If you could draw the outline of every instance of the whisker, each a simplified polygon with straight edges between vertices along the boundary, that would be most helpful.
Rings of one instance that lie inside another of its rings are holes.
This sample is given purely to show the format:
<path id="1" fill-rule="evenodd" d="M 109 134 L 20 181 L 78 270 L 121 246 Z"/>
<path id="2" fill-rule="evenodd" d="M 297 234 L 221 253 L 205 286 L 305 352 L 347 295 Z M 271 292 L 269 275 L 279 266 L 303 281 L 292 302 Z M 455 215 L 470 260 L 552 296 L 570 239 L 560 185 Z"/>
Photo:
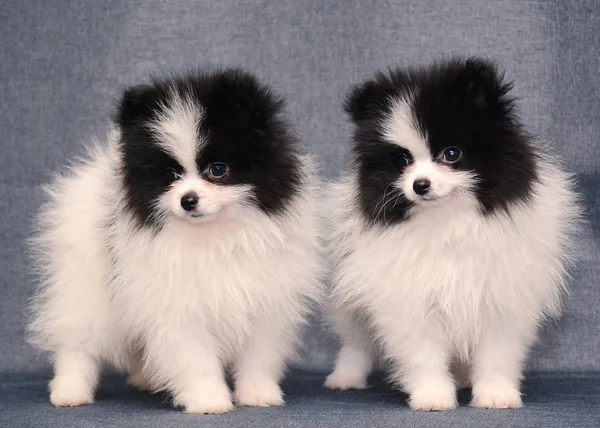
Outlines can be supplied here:
<path id="1" fill-rule="evenodd" d="M 385 188 L 382 196 L 375 205 L 373 212 L 375 214 L 375 218 L 377 218 L 380 216 L 381 212 L 384 207 L 386 203 L 386 198 L 388 194 L 388 189 L 392 184 L 393 183 L 389 183 Z M 379 210 L 377 211 L 378 206 Z"/>
<path id="2" fill-rule="evenodd" d="M 399 198 L 403 196 L 400 190 L 396 188 L 394 188 L 384 196 L 388 197 L 387 198 L 381 208 L 378 216 L 383 212 L 383 217 L 384 223 L 388 224 L 386 213 L 390 211 L 394 209 L 398 202 Z M 390 207 L 391 204 L 391 209 Z"/>
<path id="3" fill-rule="evenodd" d="M 392 202 L 392 206 L 386 211 L 392 211 L 397 207 L 399 203 L 406 200 L 406 196 L 398 189 L 394 189 L 396 190 L 394 198 L 390 198 L 390 202 Z M 386 218 L 384 218 L 386 225 L 389 225 Z"/>

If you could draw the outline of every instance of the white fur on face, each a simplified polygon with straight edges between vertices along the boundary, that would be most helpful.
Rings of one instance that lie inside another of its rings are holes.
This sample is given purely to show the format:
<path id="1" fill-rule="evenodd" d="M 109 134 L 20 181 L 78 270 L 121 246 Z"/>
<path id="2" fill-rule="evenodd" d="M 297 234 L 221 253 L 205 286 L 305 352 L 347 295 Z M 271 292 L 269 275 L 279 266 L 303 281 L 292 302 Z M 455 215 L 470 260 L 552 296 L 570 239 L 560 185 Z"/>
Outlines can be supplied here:
<path id="1" fill-rule="evenodd" d="M 301 328 L 308 316 L 311 301 L 317 300 L 320 294 L 321 262 L 315 209 L 318 184 L 310 159 L 303 157 L 301 169 L 305 185 L 291 201 L 287 213 L 269 217 L 255 206 L 232 205 L 238 210 L 235 216 L 214 216 L 212 221 L 191 226 L 183 221 L 167 221 L 160 231 L 143 228 L 124 210 L 124 195 L 117 183 L 120 163 L 116 132 L 111 136 L 107 146 L 93 152 L 88 161 L 77 166 L 47 187 L 49 202 L 44 205 L 38 219 L 38 230 L 32 245 L 42 284 L 33 304 L 33 317 L 29 326 L 30 339 L 36 346 L 51 353 L 56 375 L 50 385 L 52 403 L 57 406 L 75 406 L 92 402 L 101 364 L 106 362 L 131 373 L 130 381 L 141 388 L 165 389 L 173 396 L 175 404 L 192 413 L 223 413 L 232 410 L 232 396 L 225 379 L 225 367 L 232 367 L 235 389 L 233 398 L 238 405 L 273 406 L 283 404 L 283 396 L 279 384 L 288 361 L 294 356 Z M 215 202 L 227 192 L 238 192 L 240 188 L 222 189 L 211 195 L 206 183 L 197 177 L 186 177 L 165 201 L 168 209 L 176 204 L 178 193 L 192 188 L 208 195 L 205 199 Z M 176 152 L 192 147 L 177 139 Z M 231 201 L 243 196 L 231 196 L 223 203 L 232 208 Z M 176 128 L 170 128 L 170 135 L 185 135 Z M 203 205 L 203 210 L 216 209 L 220 206 Z"/>
<path id="2" fill-rule="evenodd" d="M 224 186 L 213 183 L 202 178 L 202 171 L 198 171 L 196 161 L 206 142 L 198 132 L 199 127 L 204 115 L 202 110 L 191 101 L 174 94 L 168 106 L 163 106 L 162 112 L 150 127 L 156 138 L 157 143 L 168 153 L 184 168 L 185 172 L 181 179 L 173 183 L 169 191 L 165 192 L 157 202 L 157 214 L 164 220 L 171 216 L 194 223 L 210 220 L 223 211 L 230 215 L 243 208 L 253 196 L 251 185 Z M 193 193 L 198 196 L 198 204 L 195 210 L 189 212 L 184 210 L 181 205 L 181 198 L 188 193 Z"/>
<path id="3" fill-rule="evenodd" d="M 189 178 L 186 176 L 172 184 L 170 190 L 163 194 L 158 203 L 158 210 L 164 216 L 171 214 L 178 218 L 194 223 L 211 219 L 216 215 L 223 212 L 223 214 L 230 217 L 249 205 L 248 203 L 253 196 L 252 191 L 252 186 L 246 185 L 225 186 L 212 183 L 197 176 Z M 181 205 L 181 199 L 188 193 L 192 193 L 198 196 L 198 203 L 195 209 L 190 212 L 184 210 Z"/>
<path id="4" fill-rule="evenodd" d="M 399 189 L 403 192 L 407 199 L 420 205 L 429 205 L 433 202 L 442 200 L 451 195 L 457 197 L 469 196 L 476 179 L 473 174 L 465 171 L 456 171 L 446 165 L 436 162 L 441 154 L 432 155 L 427 139 L 427 135 L 423 134 L 419 128 L 411 107 L 411 99 L 394 100 L 389 116 L 383 122 L 383 135 L 387 142 L 397 145 L 409 151 L 412 157 L 412 162 L 402 173 L 395 185 Z M 413 189 L 413 183 L 420 179 L 428 179 L 431 184 L 431 188 L 427 194 L 422 196 L 415 193 Z"/>
<path id="5" fill-rule="evenodd" d="M 326 385 L 332 389 L 364 388 L 367 376 L 374 366 L 375 350 L 380 346 L 394 381 L 410 395 L 409 404 L 414 410 L 441 410 L 454 408 L 457 404 L 451 362 L 458 360 L 468 367 L 468 379 L 473 388 L 473 405 L 478 407 L 515 408 L 522 404 L 519 388 L 526 356 L 544 319 L 558 314 L 565 283 L 565 270 L 573 253 L 573 239 L 580 213 L 569 175 L 561 171 L 554 159 L 541 158 L 538 164 L 539 182 L 534 183 L 531 202 L 511 207 L 510 214 L 482 215 L 475 200 L 467 198 L 449 198 L 445 204 L 432 204 L 425 209 L 418 209 L 411 218 L 397 225 L 365 227 L 362 215 L 355 208 L 357 178 L 353 173 L 331 187 L 330 195 L 330 227 L 328 251 L 333 271 L 332 307 L 334 324 L 341 338 L 342 346 L 335 368 Z"/>
<path id="6" fill-rule="evenodd" d="M 157 140 L 163 149 L 177 160 L 190 175 L 196 172 L 196 159 L 199 152 L 205 144 L 205 140 L 199 139 L 198 128 L 204 114 L 200 107 L 191 100 L 181 97 L 173 93 L 170 101 L 167 106 L 163 106 L 161 114 L 159 114 L 155 122 L 150 125 L 150 129 L 155 135 Z"/>
<path id="7" fill-rule="evenodd" d="M 410 152 L 415 159 L 426 159 L 430 158 L 429 146 L 426 140 L 427 136 L 422 133 L 419 129 L 411 107 L 411 97 L 403 99 L 398 99 L 393 101 L 389 116 L 384 120 L 383 127 L 383 134 L 387 142 L 403 147 Z"/>

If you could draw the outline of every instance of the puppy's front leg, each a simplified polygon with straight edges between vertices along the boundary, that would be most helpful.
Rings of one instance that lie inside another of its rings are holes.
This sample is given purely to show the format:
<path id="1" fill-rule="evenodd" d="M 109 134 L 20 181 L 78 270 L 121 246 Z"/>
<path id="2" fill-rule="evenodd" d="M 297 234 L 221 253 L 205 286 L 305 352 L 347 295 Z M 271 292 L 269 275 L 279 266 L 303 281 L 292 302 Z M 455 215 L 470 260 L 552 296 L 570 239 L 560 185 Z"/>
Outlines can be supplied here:
<path id="1" fill-rule="evenodd" d="M 522 401 L 520 391 L 520 384 L 524 359 L 533 339 L 535 326 L 527 327 L 523 326 L 524 331 L 519 332 L 516 328 L 511 329 L 509 323 L 498 322 L 496 326 L 491 327 L 481 339 L 480 343 L 474 354 L 472 375 L 473 383 L 473 400 L 471 404 L 475 407 L 499 409 L 516 408 L 522 407 Z"/>
<path id="2" fill-rule="evenodd" d="M 412 410 L 433 411 L 454 409 L 457 405 L 456 390 L 455 384 L 449 370 L 449 351 L 448 346 L 437 326 L 428 324 L 399 332 L 397 326 L 390 325 L 386 333 L 385 342 L 386 351 L 395 364 L 393 375 L 395 380 L 409 395 L 409 404 Z"/>
<path id="3" fill-rule="evenodd" d="M 292 356 L 294 351 L 294 346 L 297 341 L 298 329 L 291 320 L 278 319 L 259 323 L 256 327 L 247 344 L 234 365 L 235 391 L 235 401 L 238 406 L 251 406 L 255 407 L 276 406 L 284 404 L 283 395 L 279 385 L 285 369 L 286 359 Z"/>
<path id="4" fill-rule="evenodd" d="M 98 382 L 100 367 L 100 361 L 91 354 L 80 349 L 66 349 L 58 352 L 54 358 L 54 377 L 50 383 L 50 401 L 56 407 L 71 407 L 89 404 L 94 401 L 94 393 Z"/>
<path id="5" fill-rule="evenodd" d="M 149 334 L 145 349 L 153 384 L 157 383 L 166 387 L 174 395 L 174 404 L 178 407 L 182 407 L 186 413 L 223 414 L 233 409 L 230 392 L 225 382 L 222 364 L 219 357 L 216 344 L 213 336 L 203 329 L 180 322 L 170 327 L 165 325 Z"/>

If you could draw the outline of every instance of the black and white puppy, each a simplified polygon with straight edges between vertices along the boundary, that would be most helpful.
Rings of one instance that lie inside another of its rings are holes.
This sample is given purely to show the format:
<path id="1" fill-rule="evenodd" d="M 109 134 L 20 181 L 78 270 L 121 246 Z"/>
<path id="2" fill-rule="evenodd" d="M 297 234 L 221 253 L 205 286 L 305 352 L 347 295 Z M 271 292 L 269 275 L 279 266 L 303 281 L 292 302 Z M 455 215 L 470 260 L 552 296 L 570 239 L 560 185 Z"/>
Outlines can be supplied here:
<path id="1" fill-rule="evenodd" d="M 330 251 L 334 268 L 333 321 L 343 342 L 332 374 L 327 378 L 326 386 L 333 389 L 363 388 L 380 351 L 395 384 L 407 391 L 412 410 L 440 410 L 456 408 L 456 385 L 450 367 L 457 364 L 473 388 L 473 406 L 488 408 L 517 408 L 521 406 L 520 383 L 525 358 L 544 318 L 558 314 L 575 232 L 580 213 L 571 180 L 542 141 L 529 137 L 522 129 L 509 94 L 511 85 L 503 81 L 493 64 L 476 58 L 439 63 L 424 69 L 397 70 L 379 74 L 354 89 L 345 106 L 354 124 L 354 162 L 345 177 L 331 188 L 332 213 Z"/>
<path id="2" fill-rule="evenodd" d="M 86 160 L 77 163 L 45 188 L 50 200 L 41 208 L 33 249 L 42 284 L 33 304 L 33 318 L 30 325 L 31 342 L 50 353 L 55 373 L 50 385 L 50 401 L 56 406 L 77 406 L 92 402 L 103 361 L 130 372 L 130 382 L 142 388 L 171 392 L 175 404 L 192 413 L 227 413 L 233 407 L 224 372 L 230 368 L 235 382 L 235 401 L 238 405 L 267 406 L 284 403 L 278 383 L 299 339 L 299 330 L 309 312 L 309 302 L 318 297 L 320 266 L 314 196 L 317 176 L 309 158 L 299 155 L 296 142 L 282 116 L 282 100 L 245 71 L 234 69 L 158 80 L 126 90 L 115 118 L 115 126 L 105 142 L 95 145 Z"/>

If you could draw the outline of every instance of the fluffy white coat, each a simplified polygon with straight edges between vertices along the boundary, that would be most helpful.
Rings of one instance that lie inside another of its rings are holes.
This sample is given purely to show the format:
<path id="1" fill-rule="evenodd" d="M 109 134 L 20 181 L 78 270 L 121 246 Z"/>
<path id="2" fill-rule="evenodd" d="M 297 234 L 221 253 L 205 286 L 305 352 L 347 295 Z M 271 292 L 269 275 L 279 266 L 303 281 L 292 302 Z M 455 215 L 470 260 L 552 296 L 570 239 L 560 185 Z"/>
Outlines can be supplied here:
<path id="1" fill-rule="evenodd" d="M 424 140 L 413 128 L 405 106 L 399 104 L 384 128 L 389 142 L 409 148 L 416 161 L 395 185 L 413 199 L 412 182 L 416 176 L 426 175 L 432 182 L 432 189 L 441 199 L 433 202 L 423 201 L 413 208 L 410 220 L 394 225 L 367 226 L 357 206 L 357 173 L 353 169 L 337 183 L 332 184 L 329 192 L 330 224 L 328 253 L 333 267 L 332 322 L 341 339 L 341 346 L 334 369 L 324 384 L 331 389 L 366 388 L 368 375 L 382 360 L 395 384 L 408 393 L 411 408 L 417 410 L 442 410 L 456 408 L 456 387 L 473 386 L 473 406 L 488 408 L 516 408 L 522 405 L 520 383 L 526 356 L 544 319 L 558 315 L 565 286 L 566 270 L 573 254 L 573 243 L 580 212 L 570 176 L 561 170 L 559 163 L 543 154 L 547 151 L 543 142 L 535 140 L 539 181 L 534 184 L 532 201 L 512 206 L 509 211 L 487 216 L 482 215 L 475 197 L 467 190 L 472 177 L 460 175 L 433 163 Z"/>
<path id="2" fill-rule="evenodd" d="M 232 399 L 224 378 L 226 369 L 231 369 L 235 382 L 235 401 L 238 405 L 265 406 L 283 404 L 279 384 L 287 360 L 292 357 L 312 300 L 319 296 L 318 278 L 321 266 L 315 218 L 316 175 L 309 158 L 303 159 L 302 177 L 306 183 L 289 204 L 285 214 L 270 217 L 251 205 L 236 208 L 244 211 L 198 223 L 168 220 L 160 232 L 138 226 L 123 209 L 124 195 L 119 182 L 120 153 L 117 148 L 119 132 L 113 131 L 105 144 L 98 144 L 87 159 L 79 162 L 45 189 L 50 199 L 42 208 L 32 246 L 42 285 L 33 303 L 33 318 L 30 325 L 30 341 L 50 353 L 55 373 L 50 385 L 50 400 L 56 406 L 73 406 L 92 403 L 102 361 L 130 372 L 129 381 L 143 389 L 166 390 L 173 394 L 175 404 L 192 413 L 223 413 L 232 409 Z"/>

